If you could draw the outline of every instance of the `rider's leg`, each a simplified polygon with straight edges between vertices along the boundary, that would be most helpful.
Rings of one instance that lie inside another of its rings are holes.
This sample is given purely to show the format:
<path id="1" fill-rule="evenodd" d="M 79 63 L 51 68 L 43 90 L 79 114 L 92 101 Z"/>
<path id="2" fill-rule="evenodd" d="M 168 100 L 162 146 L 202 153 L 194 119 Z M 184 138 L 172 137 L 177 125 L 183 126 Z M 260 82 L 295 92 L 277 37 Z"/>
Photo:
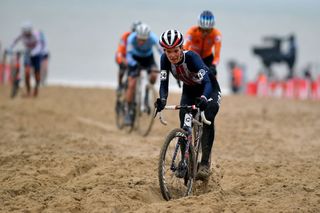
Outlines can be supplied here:
<path id="1" fill-rule="evenodd" d="M 123 82 L 123 79 L 125 74 L 126 68 L 123 67 L 119 65 L 118 78 L 118 83 L 116 91 L 118 96 L 122 95 L 121 94 L 121 92 L 125 87 L 125 82 Z"/>
<path id="2" fill-rule="evenodd" d="M 42 60 L 41 65 L 40 80 L 42 85 L 45 85 L 48 73 L 48 55 L 46 55 Z"/>
<path id="3" fill-rule="evenodd" d="M 215 132 L 215 128 L 214 123 L 215 117 L 219 110 L 220 98 L 221 97 L 215 97 L 217 98 L 213 98 L 213 100 L 209 101 L 208 104 L 207 108 L 205 111 L 205 115 L 208 120 L 211 121 L 211 125 L 208 125 L 204 124 L 203 127 L 203 132 L 201 140 L 202 151 L 202 155 L 201 164 L 204 165 L 209 166 L 209 160 L 213 143 L 214 142 Z"/>
<path id="4" fill-rule="evenodd" d="M 125 110 L 126 112 L 125 121 L 124 121 L 126 125 L 131 125 L 133 121 L 133 116 L 134 104 L 134 95 L 137 81 L 138 71 L 138 67 L 136 66 L 134 67 L 129 67 L 128 78 L 128 87 L 126 93 L 126 98 L 125 96 L 126 103 Z"/>
<path id="5" fill-rule="evenodd" d="M 26 90 L 27 94 L 25 95 L 29 96 L 30 94 L 30 89 L 31 91 L 30 86 L 30 80 L 31 66 L 29 65 L 25 65 L 25 84 L 26 88 L 27 92 Z"/>
<path id="6" fill-rule="evenodd" d="M 205 111 L 205 115 L 208 120 L 211 121 L 211 125 L 208 125 L 204 124 L 203 127 L 203 132 L 201 140 L 202 154 L 202 156 L 199 169 L 197 175 L 197 179 L 207 179 L 210 175 L 210 169 L 209 161 L 211 153 L 213 142 L 214 144 L 215 132 L 215 128 L 214 124 L 215 118 L 218 112 L 220 107 L 221 91 L 218 83 L 215 77 L 214 79 L 211 79 L 213 86 L 213 90 L 214 90 L 211 97 L 212 100 L 209 101 L 207 107 Z"/>
<path id="7" fill-rule="evenodd" d="M 35 86 L 34 88 L 33 95 L 35 98 L 38 95 L 38 91 L 40 83 L 41 78 L 40 73 L 41 75 L 41 63 L 42 59 L 40 54 L 38 55 L 32 56 L 31 59 L 31 63 L 34 69 Z"/>
<path id="8" fill-rule="evenodd" d="M 150 73 L 149 74 L 149 80 L 150 84 L 153 84 L 151 85 L 155 84 L 158 76 L 158 70 L 156 69 L 151 69 Z"/>
<path id="9" fill-rule="evenodd" d="M 26 96 L 30 96 L 30 81 L 31 65 L 31 61 L 30 56 L 27 52 L 24 56 L 24 61 L 25 79 L 26 92 Z"/>
<path id="10" fill-rule="evenodd" d="M 205 111 L 205 115 L 207 119 L 211 121 L 211 125 L 208 125 L 204 124 L 203 127 L 203 132 L 201 140 L 202 155 L 200 164 L 196 178 L 197 179 L 203 180 L 207 180 L 208 178 L 211 174 L 210 167 L 210 163 L 209 161 L 211 153 L 212 147 L 214 141 L 215 133 L 214 123 L 215 117 L 219 109 L 219 105 L 215 102 L 211 101 L 209 101 L 207 108 Z"/>
<path id="11" fill-rule="evenodd" d="M 40 69 L 39 71 L 35 71 L 34 75 L 36 76 L 34 76 L 35 80 L 35 86 L 33 94 L 34 97 L 37 97 L 38 93 L 38 91 L 40 83 L 41 78 L 40 73 Z"/>
<path id="12" fill-rule="evenodd" d="M 152 69 L 148 71 L 148 79 L 150 84 L 153 85 L 154 85 L 157 79 L 158 73 L 158 71 L 155 66 L 154 68 L 150 68 Z M 146 108 L 146 109 L 150 110 L 149 101 L 149 90 L 147 86 L 145 89 L 144 103 Z"/>
<path id="13" fill-rule="evenodd" d="M 130 76 L 128 78 L 128 87 L 126 93 L 126 102 L 129 104 L 133 102 L 134 93 L 136 85 L 137 80 L 136 77 Z"/>
<path id="14" fill-rule="evenodd" d="M 180 105 L 190 105 L 194 104 L 193 99 L 194 99 L 191 95 L 189 89 L 185 86 L 183 86 L 183 89 L 180 102 Z M 179 112 L 180 124 L 180 128 L 184 128 L 184 120 L 186 112 L 186 110 L 184 109 L 180 109 Z M 180 144 L 181 154 L 182 154 L 182 158 L 184 158 L 185 146 L 186 141 L 182 138 L 179 139 Z"/>
<path id="15" fill-rule="evenodd" d="M 201 142 L 202 152 L 201 165 L 209 167 L 209 159 L 212 147 L 212 146 L 214 139 L 214 135 L 215 129 L 214 131 L 214 126 L 212 123 L 209 127 L 208 125 L 204 127 L 203 128 L 203 133 Z"/>
<path id="16" fill-rule="evenodd" d="M 123 85 L 123 79 L 126 69 L 127 71 L 127 67 L 124 63 L 120 63 L 119 65 L 118 80 L 118 88 L 121 88 Z"/>

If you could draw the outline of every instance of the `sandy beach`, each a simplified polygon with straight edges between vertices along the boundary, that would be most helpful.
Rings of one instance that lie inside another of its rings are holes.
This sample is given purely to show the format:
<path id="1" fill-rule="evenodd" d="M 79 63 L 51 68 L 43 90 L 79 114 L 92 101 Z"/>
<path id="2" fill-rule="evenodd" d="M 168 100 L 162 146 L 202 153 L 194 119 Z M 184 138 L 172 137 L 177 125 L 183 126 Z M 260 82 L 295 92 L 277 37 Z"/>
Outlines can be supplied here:
<path id="1" fill-rule="evenodd" d="M 161 146 L 166 135 L 170 130 L 178 126 L 178 112 L 165 112 L 169 126 L 163 126 L 156 120 L 151 133 L 148 137 L 142 137 L 135 133 L 128 134 L 117 129 L 115 124 L 114 113 L 115 91 L 107 89 L 98 89 L 59 87 L 41 87 L 39 98 L 35 99 L 18 97 L 12 100 L 8 96 L 8 88 L 0 86 L 0 212 L 173 212 L 320 212 L 320 102 L 287 100 L 239 96 L 229 96 L 223 97 L 221 108 L 216 120 L 216 138 L 212 155 L 212 163 L 213 173 L 207 185 L 197 182 L 195 191 L 192 196 L 167 202 L 161 196 L 157 176 L 157 164 Z M 171 95 L 169 103 L 176 104 L 177 95 Z"/>

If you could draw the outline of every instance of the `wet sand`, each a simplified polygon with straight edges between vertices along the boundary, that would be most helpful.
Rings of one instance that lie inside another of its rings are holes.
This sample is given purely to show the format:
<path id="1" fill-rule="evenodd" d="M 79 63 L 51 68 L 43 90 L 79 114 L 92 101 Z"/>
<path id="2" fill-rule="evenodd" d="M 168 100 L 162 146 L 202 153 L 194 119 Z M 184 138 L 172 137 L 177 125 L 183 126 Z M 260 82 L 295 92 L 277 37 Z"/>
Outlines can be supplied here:
<path id="1" fill-rule="evenodd" d="M 178 114 L 174 112 L 165 112 L 169 125 L 164 127 L 157 119 L 150 136 L 142 137 L 135 133 L 128 134 L 117 129 L 114 118 L 114 108 L 115 94 L 113 90 L 58 87 L 42 87 L 38 99 L 18 97 L 12 101 L 8 96 L 8 88 L 0 86 L 0 212 L 7 212 L 320 212 L 320 102 L 285 100 L 238 96 L 223 97 L 221 108 L 216 120 L 216 138 L 212 155 L 212 163 L 213 173 L 207 185 L 198 182 L 193 196 L 167 202 L 162 199 L 157 178 L 157 164 L 161 145 L 167 133 L 173 128 L 178 126 Z M 169 103 L 176 103 L 177 95 L 171 95 Z"/>

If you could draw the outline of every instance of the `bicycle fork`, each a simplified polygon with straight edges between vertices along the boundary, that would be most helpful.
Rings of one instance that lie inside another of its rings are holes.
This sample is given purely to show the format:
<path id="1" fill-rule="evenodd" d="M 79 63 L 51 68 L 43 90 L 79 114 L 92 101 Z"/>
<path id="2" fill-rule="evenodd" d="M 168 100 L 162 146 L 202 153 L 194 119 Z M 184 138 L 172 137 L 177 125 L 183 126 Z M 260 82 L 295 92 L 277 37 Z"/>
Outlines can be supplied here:
<path id="1" fill-rule="evenodd" d="M 172 160 L 170 168 L 171 171 L 174 172 L 176 177 L 181 178 L 185 177 L 185 176 L 187 173 L 188 169 L 189 151 L 190 141 L 188 136 L 187 138 L 189 139 L 180 138 L 175 147 L 175 149 Z M 181 146 L 185 146 L 185 148 L 184 152 L 181 153 L 183 159 L 179 162 L 177 166 L 176 165 L 175 163 L 176 159 L 179 149 L 183 150 Z"/>

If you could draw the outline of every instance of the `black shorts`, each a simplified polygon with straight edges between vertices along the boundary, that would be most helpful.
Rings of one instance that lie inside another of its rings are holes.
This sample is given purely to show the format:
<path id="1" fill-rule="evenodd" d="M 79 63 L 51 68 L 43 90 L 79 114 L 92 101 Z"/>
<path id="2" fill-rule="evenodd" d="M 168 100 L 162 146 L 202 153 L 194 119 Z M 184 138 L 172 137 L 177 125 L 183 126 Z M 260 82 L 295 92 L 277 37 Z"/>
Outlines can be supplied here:
<path id="1" fill-rule="evenodd" d="M 133 54 L 133 58 L 137 61 L 137 65 L 133 66 L 129 66 L 129 69 L 128 76 L 135 77 L 139 76 L 139 70 L 142 69 L 146 69 L 148 73 L 149 74 L 153 69 L 157 69 L 157 66 L 155 62 L 154 57 L 155 56 L 151 55 L 147 57 L 142 57 L 134 56 Z"/>
<path id="2" fill-rule="evenodd" d="M 42 55 L 42 60 L 48 59 L 50 55 L 48 54 L 50 53 L 47 53 Z"/>
<path id="3" fill-rule="evenodd" d="M 39 54 L 32 56 L 26 54 L 25 57 L 24 64 L 25 66 L 28 65 L 32 67 L 33 67 L 35 73 L 36 72 L 40 72 L 41 66 L 42 56 L 43 55 Z"/>

